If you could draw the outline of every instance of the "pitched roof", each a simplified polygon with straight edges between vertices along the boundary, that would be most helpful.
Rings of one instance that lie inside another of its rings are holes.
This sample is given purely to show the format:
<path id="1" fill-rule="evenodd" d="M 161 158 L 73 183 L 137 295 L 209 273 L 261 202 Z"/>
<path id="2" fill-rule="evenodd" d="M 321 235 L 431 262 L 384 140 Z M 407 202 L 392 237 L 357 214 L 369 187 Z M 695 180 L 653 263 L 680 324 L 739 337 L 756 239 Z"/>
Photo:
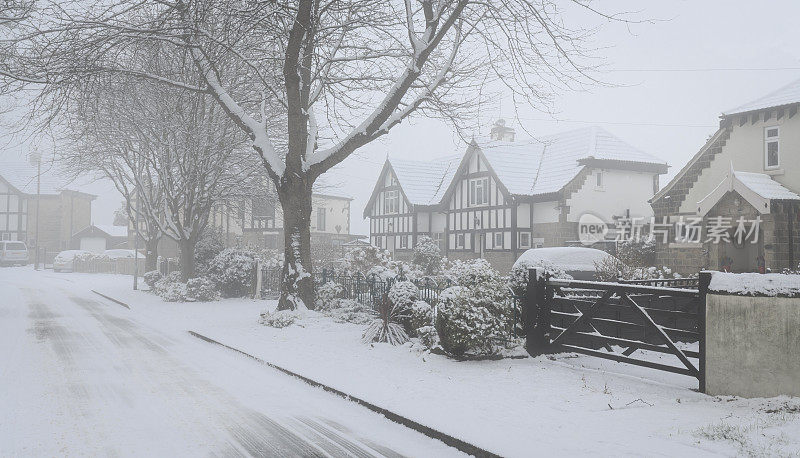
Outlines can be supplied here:
<path id="1" fill-rule="evenodd" d="M 445 157 L 428 161 L 417 161 L 402 159 L 389 159 L 390 164 L 409 202 L 414 205 L 431 205 L 439 203 L 455 173 L 461 158 L 461 155 Z"/>
<path id="2" fill-rule="evenodd" d="M 722 181 L 706 196 L 697 203 L 697 215 L 704 216 L 729 192 L 736 192 L 746 200 L 758 211 L 763 214 L 770 214 L 770 201 L 775 200 L 800 200 L 800 196 L 786 188 L 766 174 L 736 171 L 731 168 Z"/>
<path id="3" fill-rule="evenodd" d="M 786 188 L 766 174 L 736 171 L 734 171 L 735 177 L 751 190 L 765 199 L 778 200 L 800 200 L 800 196 Z"/>
<path id="4" fill-rule="evenodd" d="M 93 224 L 94 227 L 112 237 L 128 237 L 128 227 L 126 226 L 107 225 Z"/>
<path id="5" fill-rule="evenodd" d="M 583 168 L 582 160 L 592 159 L 619 162 L 658 165 L 666 168 L 665 162 L 634 147 L 602 128 L 596 126 L 572 130 L 524 142 L 478 141 L 478 146 L 503 184 L 512 194 L 523 195 L 536 195 L 557 192 L 569 183 Z"/>
<path id="6" fill-rule="evenodd" d="M 23 193 L 30 194 L 36 194 L 37 190 L 37 168 L 25 162 L 12 162 L 0 162 L 0 175 L 13 186 Z M 50 163 L 42 162 L 41 187 L 41 194 L 58 194 L 61 190 L 65 190 L 68 183 L 65 179 L 57 174 Z"/>
<path id="7" fill-rule="evenodd" d="M 728 115 L 753 111 L 763 109 L 787 105 L 800 102 L 800 78 L 757 99 L 722 113 Z"/>

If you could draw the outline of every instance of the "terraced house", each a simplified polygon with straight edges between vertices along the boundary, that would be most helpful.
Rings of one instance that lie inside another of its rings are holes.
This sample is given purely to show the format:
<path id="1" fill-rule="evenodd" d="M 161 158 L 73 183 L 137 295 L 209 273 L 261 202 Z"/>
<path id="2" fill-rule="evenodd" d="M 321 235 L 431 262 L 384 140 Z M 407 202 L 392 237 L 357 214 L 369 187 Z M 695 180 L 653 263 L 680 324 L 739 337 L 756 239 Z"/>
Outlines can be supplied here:
<path id="1" fill-rule="evenodd" d="M 578 221 L 582 214 L 590 213 L 610 223 L 623 216 L 649 218 L 653 212 L 647 201 L 659 190 L 659 176 L 667 172 L 667 165 L 658 159 L 637 149 L 599 127 L 589 127 L 524 141 L 515 141 L 515 131 L 499 120 L 486 141 L 472 140 L 463 154 L 430 161 L 387 159 L 363 214 L 370 219 L 370 243 L 387 249 L 399 258 L 409 258 L 419 236 L 428 235 L 439 242 L 442 252 L 450 259 L 485 258 L 498 269 L 507 270 L 524 250 L 534 247 L 563 246 L 578 243 Z"/>
<path id="2" fill-rule="evenodd" d="M 800 260 L 800 121 L 800 79 L 762 97 L 724 112 L 720 119 L 719 129 L 671 181 L 651 200 L 656 217 L 668 219 L 672 227 L 666 244 L 659 240 L 657 261 L 685 273 L 695 273 L 701 269 L 719 269 L 746 272 L 795 268 Z M 712 225 L 728 227 L 720 240 L 708 237 L 708 229 Z M 687 229 L 692 218 L 703 231 L 698 237 L 688 236 Z M 749 237 L 736 237 L 740 218 Z"/>

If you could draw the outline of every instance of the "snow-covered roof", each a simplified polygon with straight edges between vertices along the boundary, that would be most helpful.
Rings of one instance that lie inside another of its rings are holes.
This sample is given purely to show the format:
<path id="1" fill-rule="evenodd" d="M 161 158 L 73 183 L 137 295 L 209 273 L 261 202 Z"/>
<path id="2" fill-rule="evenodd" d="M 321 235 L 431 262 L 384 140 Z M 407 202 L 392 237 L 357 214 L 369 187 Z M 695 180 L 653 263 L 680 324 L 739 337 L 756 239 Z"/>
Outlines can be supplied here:
<path id="1" fill-rule="evenodd" d="M 26 194 L 36 194 L 37 188 L 37 168 L 25 162 L 0 162 L 0 175 L 14 187 Z M 67 181 L 55 173 L 52 164 L 43 162 L 42 166 L 41 183 L 41 194 L 56 194 L 65 189 L 67 185 Z"/>
<path id="2" fill-rule="evenodd" d="M 697 203 L 697 213 L 701 216 L 705 215 L 729 192 L 736 192 L 762 214 L 770 214 L 770 200 L 800 200 L 800 196 L 786 188 L 766 174 L 760 173 L 734 171 L 731 165 L 731 169 L 726 175 L 724 179 L 706 196 Z"/>
<path id="3" fill-rule="evenodd" d="M 786 188 L 768 175 L 762 173 L 758 173 L 735 171 L 735 177 L 754 192 L 762 197 L 766 199 L 785 200 L 800 200 L 800 196 Z"/>
<path id="4" fill-rule="evenodd" d="M 665 162 L 632 146 L 600 127 L 593 126 L 542 137 L 534 140 L 515 142 L 505 142 L 493 140 L 477 142 L 481 150 L 502 183 L 512 194 L 525 195 L 533 195 L 557 192 L 570 182 L 582 169 L 581 161 L 591 159 L 666 166 Z"/>
<path id="5" fill-rule="evenodd" d="M 110 236 L 115 237 L 128 237 L 128 226 L 104 225 L 95 224 L 94 226 L 101 231 L 104 232 Z"/>
<path id="6" fill-rule="evenodd" d="M 454 175 L 459 163 L 461 155 L 445 157 L 429 161 L 418 161 L 390 158 L 389 161 L 404 192 L 411 204 L 418 205 L 431 205 L 439 203 Z"/>
<path id="7" fill-rule="evenodd" d="M 745 273 L 740 274 L 719 272 L 713 272 L 709 290 L 713 292 L 750 296 L 800 296 L 800 275 Z"/>
<path id="8" fill-rule="evenodd" d="M 800 102 L 800 78 L 755 100 L 723 112 L 723 114 L 728 115 L 775 107 L 783 106 Z"/>

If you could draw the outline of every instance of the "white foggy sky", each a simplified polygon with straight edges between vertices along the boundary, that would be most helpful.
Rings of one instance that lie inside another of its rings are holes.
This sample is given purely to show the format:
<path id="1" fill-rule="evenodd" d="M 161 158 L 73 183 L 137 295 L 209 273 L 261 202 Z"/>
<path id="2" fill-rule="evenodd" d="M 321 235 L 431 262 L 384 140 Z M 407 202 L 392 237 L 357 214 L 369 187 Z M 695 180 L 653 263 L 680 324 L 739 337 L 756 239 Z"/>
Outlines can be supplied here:
<path id="1" fill-rule="evenodd" d="M 599 76 L 613 87 L 596 87 L 584 92 L 562 93 L 555 100 L 556 119 L 527 107 L 518 107 L 520 120 L 514 120 L 510 99 L 503 99 L 501 114 L 499 105 L 493 113 L 489 106 L 484 110 L 480 134 L 485 134 L 493 121 L 502 114 L 522 137 L 527 136 L 519 126 L 536 135 L 544 135 L 593 124 L 600 125 L 629 143 L 668 162 L 672 168 L 662 185 L 692 156 L 716 129 L 721 112 L 746 102 L 800 77 L 800 49 L 797 45 L 797 21 L 800 16 L 800 0 L 753 2 L 714 0 L 692 1 L 660 1 L 604 0 L 598 6 L 615 10 L 642 11 L 638 16 L 665 20 L 654 24 L 621 25 L 609 23 L 598 32 L 594 46 L 608 48 L 598 52 L 605 57 L 606 71 Z M 386 155 L 422 160 L 463 152 L 465 145 L 456 139 L 450 127 L 438 122 L 417 118 L 396 127 L 384 138 L 362 149 L 329 174 L 326 182 L 342 185 L 338 193 L 353 197 L 351 229 L 353 233 L 368 234 L 368 223 L 360 217 Z M 110 186 L 95 183 L 85 189 L 99 195 L 93 206 L 93 221 L 99 224 L 110 224 L 121 199 Z M 0 147 L 7 146 L 0 154 L 0 159 L 25 159 L 26 148 L 0 142 Z M 765 68 L 791 68 L 786 70 L 707 70 L 712 69 L 761 69 Z"/>

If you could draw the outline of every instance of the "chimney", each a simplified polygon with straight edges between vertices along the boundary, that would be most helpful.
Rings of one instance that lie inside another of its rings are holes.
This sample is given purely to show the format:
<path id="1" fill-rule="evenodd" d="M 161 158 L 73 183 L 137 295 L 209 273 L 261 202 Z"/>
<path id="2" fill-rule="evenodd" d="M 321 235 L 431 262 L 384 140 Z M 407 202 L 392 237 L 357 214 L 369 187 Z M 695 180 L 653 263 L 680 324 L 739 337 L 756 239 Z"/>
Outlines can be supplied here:
<path id="1" fill-rule="evenodd" d="M 512 128 L 506 126 L 505 120 L 501 118 L 496 121 L 491 131 L 491 139 L 495 140 L 513 142 L 515 135 L 515 130 Z"/>

